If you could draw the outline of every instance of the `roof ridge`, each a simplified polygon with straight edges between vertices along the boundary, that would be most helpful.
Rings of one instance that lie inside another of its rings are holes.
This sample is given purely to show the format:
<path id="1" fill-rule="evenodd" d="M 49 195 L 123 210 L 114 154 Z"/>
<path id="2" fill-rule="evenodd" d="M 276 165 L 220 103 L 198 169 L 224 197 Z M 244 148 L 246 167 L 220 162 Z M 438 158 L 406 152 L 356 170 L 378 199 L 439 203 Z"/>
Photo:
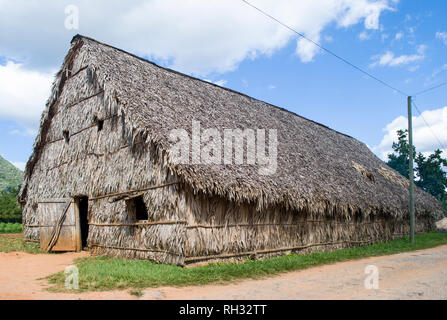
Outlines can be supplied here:
<path id="1" fill-rule="evenodd" d="M 233 89 L 217 85 L 217 84 L 210 82 L 204 80 L 181 72 L 176 70 L 161 66 L 152 61 L 146 59 L 124 50 L 102 42 L 87 36 L 84 36 L 80 34 L 76 34 L 72 39 L 70 43 L 72 43 L 78 39 L 86 39 L 97 43 L 104 46 L 114 49 L 157 67 L 162 69 L 191 79 L 200 81 L 224 90 L 249 98 L 249 99 L 264 103 L 272 107 L 291 114 L 295 116 L 305 120 L 311 122 L 324 128 L 352 139 L 364 144 L 364 143 L 357 139 L 349 135 L 336 130 L 328 126 L 323 124 L 300 115 L 294 112 L 279 106 L 273 104 L 250 96 L 246 94 Z"/>

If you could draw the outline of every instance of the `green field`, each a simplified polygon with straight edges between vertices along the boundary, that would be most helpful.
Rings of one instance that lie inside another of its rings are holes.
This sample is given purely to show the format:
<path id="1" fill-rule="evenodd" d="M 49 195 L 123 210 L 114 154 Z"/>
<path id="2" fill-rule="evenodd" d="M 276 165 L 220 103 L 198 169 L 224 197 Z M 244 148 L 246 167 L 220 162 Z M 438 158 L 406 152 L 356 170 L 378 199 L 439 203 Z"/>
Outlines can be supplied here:
<path id="1" fill-rule="evenodd" d="M 22 231 L 22 224 L 20 223 L 8 223 L 0 222 L 0 233 L 21 233 Z"/>
<path id="2" fill-rule="evenodd" d="M 407 238 L 397 239 L 389 242 L 329 252 L 323 252 L 304 255 L 293 254 L 257 261 L 247 260 L 243 263 L 211 264 L 205 266 L 184 268 L 172 265 L 158 264 L 140 260 L 127 260 L 115 258 L 97 257 L 82 258 L 75 261 L 79 269 L 79 281 L 80 291 L 96 291 L 131 288 L 141 289 L 146 287 L 173 286 L 202 285 L 212 283 L 226 283 L 230 281 L 241 279 L 255 279 L 288 271 L 299 270 L 326 264 L 374 256 L 395 254 L 414 250 L 430 248 L 447 243 L 447 233 L 432 233 L 416 235 L 414 244 L 410 244 Z M 55 286 L 50 290 L 64 290 L 65 274 L 60 272 L 46 278 Z"/>
<path id="3" fill-rule="evenodd" d="M 24 252 L 36 254 L 37 253 L 43 253 L 39 248 L 38 244 L 26 242 L 24 239 L 23 234 L 19 233 L 20 234 L 0 234 L 0 252 Z"/>

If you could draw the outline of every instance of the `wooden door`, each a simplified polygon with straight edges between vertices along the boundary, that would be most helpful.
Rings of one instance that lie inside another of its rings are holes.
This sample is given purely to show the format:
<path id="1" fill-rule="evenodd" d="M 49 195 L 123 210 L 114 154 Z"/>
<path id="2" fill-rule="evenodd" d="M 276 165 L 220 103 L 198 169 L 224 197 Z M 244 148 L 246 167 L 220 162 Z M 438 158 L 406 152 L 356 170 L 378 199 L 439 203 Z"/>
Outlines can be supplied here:
<path id="1" fill-rule="evenodd" d="M 80 247 L 79 242 L 80 238 L 79 229 L 79 220 L 76 203 L 72 198 L 62 198 L 60 199 L 40 199 L 38 202 L 38 211 L 40 231 L 40 248 L 45 251 L 80 251 Z M 51 241 L 53 245 L 49 245 Z"/>

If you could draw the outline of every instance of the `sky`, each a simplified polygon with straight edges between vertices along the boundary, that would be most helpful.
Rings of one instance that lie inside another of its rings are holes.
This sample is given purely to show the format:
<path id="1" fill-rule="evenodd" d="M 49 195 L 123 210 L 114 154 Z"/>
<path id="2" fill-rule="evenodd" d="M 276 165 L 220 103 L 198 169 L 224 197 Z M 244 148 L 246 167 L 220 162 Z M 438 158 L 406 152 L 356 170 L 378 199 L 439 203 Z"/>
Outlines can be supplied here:
<path id="1" fill-rule="evenodd" d="M 52 81 L 68 50 L 72 37 L 78 33 L 112 45 L 167 67 L 224 86 L 289 110 L 351 136 L 365 143 L 379 157 L 384 160 L 396 138 L 396 131 L 407 127 L 407 97 L 371 79 L 305 40 L 240 0 L 163 0 L 105 1 L 0 0 L 0 155 L 22 169 L 32 152 L 33 143 L 39 128 L 40 117 L 49 94 Z M 412 0 L 311 0 L 291 1 L 247 0 L 252 4 L 368 72 L 407 94 L 413 94 L 447 81 L 447 0 L 416 1 Z M 439 148 L 446 154 L 447 138 L 447 85 L 413 98 L 422 115 L 413 110 L 414 142 L 417 150 L 428 154 Z"/>

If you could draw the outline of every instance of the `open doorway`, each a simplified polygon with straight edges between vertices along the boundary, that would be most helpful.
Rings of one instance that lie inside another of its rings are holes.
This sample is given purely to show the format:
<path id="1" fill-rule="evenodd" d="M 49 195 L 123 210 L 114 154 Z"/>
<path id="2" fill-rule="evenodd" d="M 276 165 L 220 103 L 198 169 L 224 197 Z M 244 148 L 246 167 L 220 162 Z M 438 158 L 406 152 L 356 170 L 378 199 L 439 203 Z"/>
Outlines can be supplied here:
<path id="1" fill-rule="evenodd" d="M 87 196 L 83 196 L 78 198 L 79 217 L 80 221 L 81 244 L 81 249 L 85 249 L 87 248 L 88 228 L 89 230 L 88 217 L 88 198 Z"/>

